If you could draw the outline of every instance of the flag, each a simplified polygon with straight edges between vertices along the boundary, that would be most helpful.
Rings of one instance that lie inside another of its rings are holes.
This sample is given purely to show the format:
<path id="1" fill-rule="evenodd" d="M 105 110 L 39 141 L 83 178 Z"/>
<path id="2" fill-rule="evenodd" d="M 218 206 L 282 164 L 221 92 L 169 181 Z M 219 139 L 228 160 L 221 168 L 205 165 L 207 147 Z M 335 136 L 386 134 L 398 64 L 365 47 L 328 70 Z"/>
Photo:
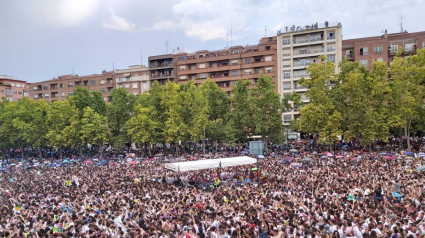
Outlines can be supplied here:
<path id="1" fill-rule="evenodd" d="M 21 210 L 21 206 L 15 206 L 14 209 L 16 211 L 20 211 Z"/>

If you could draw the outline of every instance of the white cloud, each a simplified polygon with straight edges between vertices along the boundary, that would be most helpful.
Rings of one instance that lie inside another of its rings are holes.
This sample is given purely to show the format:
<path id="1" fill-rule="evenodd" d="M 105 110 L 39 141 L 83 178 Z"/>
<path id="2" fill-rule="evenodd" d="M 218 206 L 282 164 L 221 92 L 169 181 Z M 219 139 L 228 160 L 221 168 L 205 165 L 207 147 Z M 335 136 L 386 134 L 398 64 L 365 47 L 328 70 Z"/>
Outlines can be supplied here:
<path id="1" fill-rule="evenodd" d="M 143 28 L 142 31 L 175 31 L 175 30 L 180 27 L 173 21 L 171 20 L 166 20 L 162 21 L 154 22 L 152 26 L 147 28 Z"/>
<path id="2" fill-rule="evenodd" d="M 111 16 L 103 25 L 103 27 L 112 29 L 116 30 L 125 31 L 132 31 L 136 28 L 135 24 L 129 22 L 125 19 L 116 15 L 112 10 L 111 12 Z"/>

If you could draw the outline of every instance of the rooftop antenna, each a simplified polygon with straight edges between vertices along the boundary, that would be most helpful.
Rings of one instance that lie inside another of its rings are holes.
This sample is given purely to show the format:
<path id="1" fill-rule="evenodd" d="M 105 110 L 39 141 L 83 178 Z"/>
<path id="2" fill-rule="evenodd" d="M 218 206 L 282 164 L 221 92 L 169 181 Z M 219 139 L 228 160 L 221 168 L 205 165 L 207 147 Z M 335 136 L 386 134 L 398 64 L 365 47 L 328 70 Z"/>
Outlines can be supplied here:
<path id="1" fill-rule="evenodd" d="M 141 65 L 142 67 L 143 63 L 143 51 L 140 51 Z"/>
<path id="2" fill-rule="evenodd" d="M 230 35 L 231 43 L 231 47 L 232 45 L 232 21 L 231 24 L 231 37 Z"/>
<path id="3" fill-rule="evenodd" d="M 166 47 L 166 51 L 168 55 L 168 41 L 167 40 L 165 45 Z"/>
<path id="4" fill-rule="evenodd" d="M 229 38 L 227 38 L 227 45 L 226 47 L 228 50 L 229 46 Z"/>
<path id="5" fill-rule="evenodd" d="M 74 69 L 72 69 L 72 75 L 75 76 Z"/>
<path id="6" fill-rule="evenodd" d="M 265 32 L 264 37 L 266 37 L 267 27 L 266 25 L 265 27 Z"/>
<path id="7" fill-rule="evenodd" d="M 403 18 L 404 17 L 400 17 L 400 25 L 399 23 L 400 27 L 400 32 L 403 32 L 403 20 L 402 22 Z"/>
<path id="8" fill-rule="evenodd" d="M 114 61 L 113 64 L 113 71 L 115 71 Z"/>

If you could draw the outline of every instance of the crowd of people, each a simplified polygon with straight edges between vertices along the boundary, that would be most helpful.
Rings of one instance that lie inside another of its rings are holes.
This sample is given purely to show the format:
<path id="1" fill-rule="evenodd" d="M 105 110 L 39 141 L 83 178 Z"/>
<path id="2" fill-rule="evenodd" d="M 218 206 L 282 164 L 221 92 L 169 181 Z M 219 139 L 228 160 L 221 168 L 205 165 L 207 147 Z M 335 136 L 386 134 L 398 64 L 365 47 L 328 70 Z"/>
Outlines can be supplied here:
<path id="1" fill-rule="evenodd" d="M 13 169 L 0 174 L 0 237 L 88 237 L 223 238 L 263 238 L 267 237 L 282 238 L 357 237 L 414 238 L 425 237 L 425 226 L 424 175 L 415 169 L 423 163 L 422 158 L 405 158 L 386 160 L 378 153 L 363 153 L 354 161 L 355 151 L 323 158 L 322 154 L 271 154 L 260 160 L 258 164 L 179 173 L 165 170 L 164 162 L 152 161 L 133 165 L 121 164 L 100 166 L 82 165 L 63 167 L 43 167 L 26 170 Z M 292 157 L 311 158 L 307 167 L 295 167 L 289 163 L 281 163 L 284 158 Z"/>

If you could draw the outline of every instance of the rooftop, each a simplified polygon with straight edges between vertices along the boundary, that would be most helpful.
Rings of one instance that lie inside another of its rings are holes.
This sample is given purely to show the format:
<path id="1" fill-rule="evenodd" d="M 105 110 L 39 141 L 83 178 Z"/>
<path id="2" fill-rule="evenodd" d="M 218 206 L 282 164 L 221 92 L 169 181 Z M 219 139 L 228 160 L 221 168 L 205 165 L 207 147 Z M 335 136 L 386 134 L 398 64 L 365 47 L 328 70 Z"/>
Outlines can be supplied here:
<path id="1" fill-rule="evenodd" d="M 341 23 L 335 22 L 330 22 L 326 21 L 323 23 L 317 23 L 317 22 L 310 25 L 300 26 L 293 25 L 289 27 L 287 26 L 285 27 L 285 31 L 279 30 L 277 33 L 278 37 L 280 35 L 288 34 L 305 32 L 328 28 L 334 27 L 338 27 L 338 28 L 342 27 Z"/>

